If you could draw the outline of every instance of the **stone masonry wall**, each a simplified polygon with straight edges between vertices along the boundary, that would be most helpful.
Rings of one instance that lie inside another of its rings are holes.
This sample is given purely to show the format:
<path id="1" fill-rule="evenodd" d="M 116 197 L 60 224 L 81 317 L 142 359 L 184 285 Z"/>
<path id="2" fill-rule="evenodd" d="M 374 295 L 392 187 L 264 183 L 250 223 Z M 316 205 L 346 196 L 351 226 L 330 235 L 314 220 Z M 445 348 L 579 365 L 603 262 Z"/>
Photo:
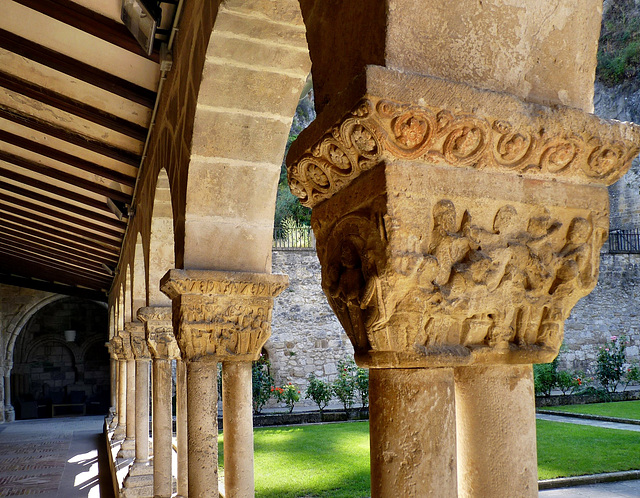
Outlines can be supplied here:
<path id="1" fill-rule="evenodd" d="M 321 288 L 320 264 L 314 248 L 310 250 L 283 250 L 273 251 L 272 272 L 289 274 L 290 286 L 275 301 L 273 312 L 272 335 L 265 346 L 270 360 L 276 385 L 280 386 L 288 382 L 295 384 L 302 393 L 300 406 L 316 406 L 312 401 L 303 399 L 309 374 L 313 373 L 318 377 L 326 381 L 335 380 L 337 360 L 348 356 L 353 358 L 353 349 L 348 338 L 330 307 Z M 275 406 L 272 400 L 270 406 Z"/>
<path id="2" fill-rule="evenodd" d="M 578 302 L 565 324 L 565 337 L 564 344 L 566 351 L 560 353 L 560 367 L 575 370 L 590 371 L 594 374 L 595 362 L 599 347 L 613 335 L 627 337 L 629 341 L 627 349 L 627 361 L 636 362 L 640 361 L 640 310 L 638 303 L 640 288 L 640 255 L 631 254 L 617 255 L 602 252 L 601 258 L 599 282 L 593 292 Z"/>

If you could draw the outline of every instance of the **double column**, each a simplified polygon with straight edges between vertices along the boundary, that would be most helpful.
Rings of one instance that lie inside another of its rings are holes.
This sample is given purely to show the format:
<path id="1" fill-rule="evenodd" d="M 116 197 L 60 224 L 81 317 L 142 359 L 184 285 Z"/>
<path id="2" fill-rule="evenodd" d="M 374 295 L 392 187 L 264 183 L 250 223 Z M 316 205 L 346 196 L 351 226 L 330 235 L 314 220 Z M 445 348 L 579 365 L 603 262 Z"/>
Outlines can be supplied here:
<path id="1" fill-rule="evenodd" d="M 120 367 L 120 374 L 127 380 L 123 383 L 119 384 L 124 387 L 123 392 L 124 398 L 125 438 L 119 451 L 117 457 L 123 459 L 132 459 L 135 457 L 136 415 L 136 402 L 135 398 L 136 390 L 136 363 L 131 343 L 131 323 L 125 324 L 125 330 L 119 331 L 119 336 L 121 339 L 122 355 L 124 359 Z"/>
<path id="2" fill-rule="evenodd" d="M 116 359 L 117 379 L 116 395 L 117 401 L 115 406 L 116 411 L 112 427 L 114 430 L 112 441 L 122 441 L 126 437 L 127 385 L 127 361 L 125 354 L 124 346 L 125 342 L 122 335 L 118 334 L 113 337 L 110 341 L 110 349 Z"/>
<path id="3" fill-rule="evenodd" d="M 145 324 L 146 340 L 153 360 L 152 367 L 153 414 L 152 412 L 154 457 L 153 472 L 153 497 L 170 498 L 173 490 L 172 469 L 172 436 L 173 430 L 172 407 L 172 361 L 176 359 L 178 371 L 182 363 L 179 350 L 174 335 L 171 314 L 171 307 L 146 307 L 138 310 L 137 316 Z M 178 463 L 178 482 L 177 491 L 179 496 L 187 496 L 186 453 L 186 410 L 182 413 L 178 408 L 176 418 L 177 428 Z M 186 393 L 186 385 L 180 382 L 180 372 L 177 372 L 176 403 L 179 408 Z"/>
<path id="4" fill-rule="evenodd" d="M 290 188 L 311 209 L 324 292 L 354 346 L 356 363 L 370 369 L 371 480 L 373 497 L 398 496 L 538 496 L 532 363 L 552 361 L 562 342 L 564 321 L 575 303 L 593 289 L 597 280 L 600 250 L 608 230 L 608 186 L 622 176 L 639 150 L 639 127 L 602 120 L 573 108 L 546 108 L 507 94 L 491 93 L 463 84 L 377 66 L 369 66 L 293 143 L 287 159 Z"/>
<path id="5" fill-rule="evenodd" d="M 188 459 L 188 495 L 196 497 L 218 497 L 217 420 L 217 363 L 223 362 L 223 402 L 225 441 L 225 496 L 254 497 L 252 416 L 251 405 L 251 362 L 257 360 L 263 345 L 269 337 L 273 300 L 288 284 L 288 278 L 282 275 L 190 270 L 172 270 L 161 280 L 161 288 L 173 301 L 173 330 L 187 369 Z"/>

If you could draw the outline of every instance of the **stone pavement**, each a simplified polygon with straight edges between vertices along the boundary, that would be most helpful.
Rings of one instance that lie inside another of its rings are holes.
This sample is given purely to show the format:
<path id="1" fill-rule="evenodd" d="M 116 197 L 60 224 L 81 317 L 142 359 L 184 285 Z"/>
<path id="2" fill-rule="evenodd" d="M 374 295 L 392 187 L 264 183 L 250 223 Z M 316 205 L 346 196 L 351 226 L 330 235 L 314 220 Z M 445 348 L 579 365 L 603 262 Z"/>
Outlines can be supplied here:
<path id="1" fill-rule="evenodd" d="M 610 429 L 626 430 L 640 432 L 640 425 L 627 424 L 623 423 L 604 421 L 559 415 L 541 414 L 540 413 L 536 414 L 536 419 L 558 422 L 570 423 L 580 425 L 586 425 L 600 427 Z"/>
<path id="2" fill-rule="evenodd" d="M 539 494 L 540 498 L 636 498 L 640 497 L 640 480 L 625 481 L 608 483 L 593 484 L 589 485 L 555 489 L 540 491 Z"/>
<path id="3" fill-rule="evenodd" d="M 109 496 L 109 474 L 102 471 L 109 468 L 98 464 L 98 450 L 107 449 L 102 439 L 103 416 L 88 416 L 48 419 L 17 421 L 13 423 L 0 425 L 0 496 L 37 495 L 43 498 L 105 497 Z"/>

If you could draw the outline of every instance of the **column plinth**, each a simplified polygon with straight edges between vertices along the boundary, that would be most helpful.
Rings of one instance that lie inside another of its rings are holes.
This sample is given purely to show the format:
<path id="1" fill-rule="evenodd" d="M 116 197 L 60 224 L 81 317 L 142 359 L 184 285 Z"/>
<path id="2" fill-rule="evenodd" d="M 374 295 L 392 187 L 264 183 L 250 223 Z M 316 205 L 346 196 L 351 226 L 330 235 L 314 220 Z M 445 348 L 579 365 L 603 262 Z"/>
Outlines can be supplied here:
<path id="1" fill-rule="evenodd" d="M 250 362 L 256 360 L 269 335 L 273 300 L 288 284 L 288 277 L 281 275 L 189 270 L 172 270 L 161 280 L 161 290 L 172 299 L 174 332 L 187 369 L 188 455 L 188 496 L 202 496 L 207 489 L 207 496 L 217 496 L 217 362 L 223 361 L 223 375 L 240 388 L 246 385 L 244 376 L 231 373 L 246 370 L 245 366 L 230 366 L 231 363 L 245 362 L 250 368 Z M 253 479 L 250 484 L 242 480 L 253 475 L 252 413 L 244 408 L 246 402 L 251 403 L 251 390 L 243 389 L 235 395 L 247 399 L 242 401 L 224 397 L 225 428 L 232 436 L 229 442 L 225 439 L 225 457 L 238 464 L 225 469 L 225 496 L 253 496 Z M 251 437 L 232 437 L 246 430 Z"/>
<path id="2" fill-rule="evenodd" d="M 506 476 L 506 486 L 492 494 L 488 483 L 472 484 L 464 467 L 472 461 L 481 475 L 489 474 L 491 465 L 513 469 L 513 462 L 500 461 L 519 454 L 523 442 L 514 435 L 489 442 L 468 431 L 470 424 L 441 423 L 453 420 L 459 403 L 458 417 L 471 412 L 472 389 L 483 390 L 496 375 L 505 381 L 517 377 L 519 385 L 526 386 L 531 363 L 552 361 L 562 344 L 564 321 L 577 301 L 591 291 L 597 282 L 600 249 L 608 232 L 608 186 L 625 174 L 640 147 L 640 127 L 601 119 L 568 106 L 550 108 L 463 84 L 369 65 L 347 90 L 334 98 L 292 145 L 287 158 L 290 189 L 311 211 L 322 275 L 322 288 L 353 345 L 357 364 L 371 369 L 372 496 L 385 496 L 394 488 L 397 495 L 455 496 L 456 473 L 461 479 L 460 494 L 471 484 L 475 493 L 504 497 L 503 489 L 536 489 L 535 459 L 532 473 L 530 451 L 514 464 L 529 470 Z M 436 405 L 441 416 L 430 417 L 412 433 L 414 442 L 429 441 L 434 444 L 421 446 L 421 462 L 431 470 L 419 468 L 398 481 L 388 479 L 397 473 L 397 462 L 412 462 L 411 444 L 398 445 L 393 430 L 397 419 L 406 430 L 413 430 L 415 414 L 429 411 Z M 376 391 L 375 383 L 384 378 L 410 391 L 417 381 L 405 378 L 410 368 L 426 387 L 428 376 L 447 377 L 413 403 L 397 400 L 392 392 Z M 487 397 L 483 411 L 496 417 L 509 407 L 534 413 L 525 386 L 510 396 L 506 389 Z M 457 473 L 455 459 L 455 436 L 472 450 L 473 458 L 464 453 Z M 502 444 L 504 453 L 479 455 L 483 448 Z M 454 368 L 456 383 L 466 395 L 453 397 Z M 526 432 L 535 434 L 535 420 L 528 416 Z M 397 408 L 405 411 L 406 421 L 393 411 Z"/>
<path id="3" fill-rule="evenodd" d="M 154 450 L 153 473 L 153 497 L 169 498 L 172 494 L 172 400 L 171 361 L 179 359 L 179 350 L 173 332 L 170 307 L 147 307 L 138 310 L 137 316 L 145 324 L 146 339 L 150 353 L 153 358 L 152 374 L 153 378 L 153 444 Z"/>

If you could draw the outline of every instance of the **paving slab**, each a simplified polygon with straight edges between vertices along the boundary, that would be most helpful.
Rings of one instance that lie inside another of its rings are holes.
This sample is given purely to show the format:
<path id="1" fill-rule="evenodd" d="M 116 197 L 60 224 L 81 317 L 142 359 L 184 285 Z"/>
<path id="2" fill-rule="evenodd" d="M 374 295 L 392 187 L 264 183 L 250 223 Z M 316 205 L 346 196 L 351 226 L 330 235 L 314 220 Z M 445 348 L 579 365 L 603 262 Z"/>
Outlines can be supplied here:
<path id="1" fill-rule="evenodd" d="M 640 480 L 634 480 L 630 481 L 625 481 L 608 483 L 594 484 L 589 485 L 555 489 L 540 491 L 539 494 L 540 498 L 636 498 L 640 497 Z"/>

